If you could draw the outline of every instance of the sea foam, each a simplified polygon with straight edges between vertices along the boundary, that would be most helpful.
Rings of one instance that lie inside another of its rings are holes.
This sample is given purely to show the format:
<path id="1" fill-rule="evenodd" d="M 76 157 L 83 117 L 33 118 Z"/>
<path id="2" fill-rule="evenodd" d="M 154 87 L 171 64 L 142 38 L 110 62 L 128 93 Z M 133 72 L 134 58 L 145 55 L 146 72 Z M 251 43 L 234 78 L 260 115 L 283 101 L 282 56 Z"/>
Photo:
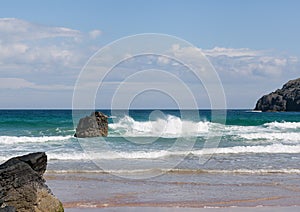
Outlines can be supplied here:
<path id="1" fill-rule="evenodd" d="M 113 137 L 117 136 L 132 137 L 154 137 L 173 138 L 189 136 L 200 136 L 205 137 L 213 135 L 216 133 L 222 133 L 225 137 L 226 135 L 235 136 L 240 139 L 243 139 L 247 141 L 268 141 L 272 142 L 277 141 L 285 141 L 289 142 L 291 141 L 300 143 L 300 122 L 272 122 L 257 126 L 222 125 L 218 123 L 213 123 L 206 121 L 194 122 L 196 121 L 183 120 L 179 117 L 169 115 L 164 119 L 158 119 L 154 121 L 135 121 L 132 117 L 126 116 L 118 120 L 117 122 L 109 124 L 109 136 Z"/>
<path id="2" fill-rule="evenodd" d="M 45 136 L 37 137 L 19 136 L 21 137 L 15 136 L 0 136 L 0 144 L 9 144 L 26 143 L 42 143 L 50 141 L 62 141 L 70 139 L 70 138 L 74 136 Z"/>
<path id="3" fill-rule="evenodd" d="M 134 159 L 155 159 L 173 157 L 177 156 L 182 157 L 186 156 L 189 154 L 200 157 L 204 155 L 212 154 L 233 154 L 256 153 L 274 154 L 281 153 L 300 153 L 300 145 L 291 145 L 275 144 L 263 146 L 264 145 L 252 146 L 240 146 L 217 148 L 206 148 L 198 150 L 184 151 L 157 150 L 147 151 L 117 151 L 95 152 L 89 151 L 85 152 L 63 153 L 59 153 L 49 152 L 48 155 L 50 160 L 85 160 L 89 159 L 94 160 L 102 160 L 125 159 L 129 160 Z"/>
<path id="4" fill-rule="evenodd" d="M 169 115 L 164 119 L 158 119 L 154 121 L 137 121 L 132 118 L 133 117 L 125 116 L 115 123 L 108 124 L 111 131 L 110 136 L 119 135 L 131 137 L 141 136 L 150 137 L 163 137 L 168 138 L 184 136 L 195 136 L 200 135 L 209 131 L 209 127 L 210 123 L 205 121 L 199 122 L 187 121 L 175 116 Z"/>

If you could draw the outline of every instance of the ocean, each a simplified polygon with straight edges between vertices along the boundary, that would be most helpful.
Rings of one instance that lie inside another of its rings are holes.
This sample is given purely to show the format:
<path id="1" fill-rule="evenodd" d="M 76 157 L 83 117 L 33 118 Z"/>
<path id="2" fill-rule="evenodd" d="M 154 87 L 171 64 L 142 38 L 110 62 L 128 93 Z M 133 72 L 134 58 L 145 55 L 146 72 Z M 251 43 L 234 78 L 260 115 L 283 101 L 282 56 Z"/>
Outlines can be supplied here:
<path id="1" fill-rule="evenodd" d="M 50 186 L 66 205 L 73 206 L 100 207 L 104 205 L 137 204 L 160 204 L 164 206 L 228 206 L 245 205 L 256 206 L 261 204 L 274 205 L 299 205 L 300 199 L 300 113 L 292 112 L 265 113 L 248 110 L 226 110 L 226 124 L 217 118 L 212 119 L 212 111 L 208 110 L 190 111 L 184 111 L 185 115 L 182 119 L 183 111 L 175 110 L 140 110 L 120 111 L 99 110 L 109 116 L 109 132 L 107 138 L 96 138 L 78 139 L 73 136 L 75 132 L 76 124 L 80 118 L 90 113 L 83 110 L 72 114 L 72 110 L 0 110 L 0 159 L 1 163 L 12 157 L 32 152 L 45 151 L 48 157 L 48 164 L 46 178 Z M 200 115 L 198 119 L 194 117 L 195 112 Z M 81 186 L 89 181 L 89 185 Z M 67 193 L 78 194 L 72 196 Z"/>

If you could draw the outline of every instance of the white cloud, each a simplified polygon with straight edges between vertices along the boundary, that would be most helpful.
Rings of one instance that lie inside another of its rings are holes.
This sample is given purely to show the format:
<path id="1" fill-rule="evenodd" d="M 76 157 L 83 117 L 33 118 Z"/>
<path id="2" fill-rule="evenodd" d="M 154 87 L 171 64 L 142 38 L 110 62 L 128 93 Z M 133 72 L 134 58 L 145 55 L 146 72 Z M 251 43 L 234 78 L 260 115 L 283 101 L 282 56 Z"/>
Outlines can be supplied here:
<path id="1" fill-rule="evenodd" d="M 274 78 L 280 77 L 288 71 L 293 75 L 296 67 L 299 66 L 297 58 L 284 55 L 278 55 L 275 51 L 270 51 L 260 50 L 262 51 L 247 49 L 246 48 L 240 49 L 215 48 L 210 50 L 202 50 L 209 58 L 216 69 L 220 74 L 226 74 L 231 78 L 233 74 L 237 77 L 246 77 L 255 78 L 259 77 L 264 78 Z"/>
<path id="2" fill-rule="evenodd" d="M 201 68 L 201 64 L 206 65 L 199 60 L 199 56 L 197 56 L 200 51 L 205 55 L 214 67 L 220 76 L 222 81 L 234 83 L 241 82 L 254 83 L 258 80 L 282 79 L 283 80 L 299 76 L 299 61 L 297 57 L 293 56 L 278 54 L 277 52 L 268 50 L 254 50 L 247 48 L 241 48 L 237 49 L 216 47 L 212 49 L 200 49 L 196 47 L 181 47 L 180 45 L 174 44 L 167 53 L 176 57 L 184 59 L 184 62 L 188 62 L 188 64 L 194 64 Z M 162 55 L 160 56 L 148 55 L 146 56 L 134 57 L 126 62 L 126 69 L 130 71 L 123 70 L 116 72 L 112 78 L 116 80 L 122 80 L 128 74 L 144 69 L 155 69 L 157 68 L 166 70 L 189 82 L 199 83 L 199 80 L 193 80 L 194 76 L 190 73 L 189 69 L 183 68 L 180 62 L 168 57 Z M 202 76 L 207 75 L 204 71 Z"/>
<path id="3" fill-rule="evenodd" d="M 18 78 L 0 78 L 0 88 L 3 89 L 15 89 L 26 88 L 34 86 L 34 84 L 26 80 Z"/>
<path id="4" fill-rule="evenodd" d="M 164 56 L 159 56 L 157 60 L 158 63 L 161 64 L 166 64 L 170 63 L 170 59 Z"/>
<path id="5" fill-rule="evenodd" d="M 4 108 L 17 107 L 43 107 L 47 108 L 52 107 L 71 107 L 72 93 L 75 81 L 81 69 L 88 59 L 95 51 L 96 44 L 93 43 L 89 33 L 80 32 L 80 31 L 64 27 L 42 25 L 33 23 L 23 20 L 11 18 L 0 18 L 0 89 L 1 103 L 0 107 Z"/>
<path id="6" fill-rule="evenodd" d="M 52 78 L 56 76 L 59 81 L 59 75 L 63 76 L 60 79 L 60 83 L 67 82 L 74 79 L 79 72 L 81 68 L 85 63 L 90 55 L 94 52 L 90 47 L 94 44 L 89 43 L 90 35 L 70 28 L 62 27 L 50 26 L 32 23 L 27 21 L 13 18 L 0 18 L 0 69 L 1 77 L 12 77 L 19 78 L 19 77 L 28 79 L 32 78 L 31 81 L 44 81 L 48 78 Z M 94 35 L 99 34 L 99 30 L 94 32 Z"/>
<path id="7" fill-rule="evenodd" d="M 180 45 L 178 44 L 173 44 L 172 47 L 172 51 L 174 52 L 179 50 L 180 49 Z"/>
<path id="8" fill-rule="evenodd" d="M 72 90 L 73 90 L 73 86 L 69 86 L 56 84 L 46 85 L 42 85 L 36 84 L 27 80 L 20 78 L 0 78 L 0 89 L 11 89 L 16 90 L 29 88 L 30 89 L 42 90 L 53 91 Z"/>
<path id="9" fill-rule="evenodd" d="M 296 69 L 299 68 L 299 59 L 294 56 L 285 55 L 281 55 L 274 51 L 266 50 L 255 50 L 247 48 L 237 48 L 239 49 L 216 47 L 212 49 L 201 49 L 194 47 L 181 47 L 175 44 L 171 49 L 174 55 L 183 56 L 192 63 L 199 63 L 199 61 L 196 61 L 198 57 L 195 57 L 195 52 L 200 51 L 206 56 L 220 75 L 222 80 L 235 80 L 242 77 L 243 78 L 248 77 L 248 80 L 252 79 L 263 78 L 276 78 L 284 76 L 285 78 L 292 77 L 298 74 L 299 76 L 299 70 Z"/>
<path id="10" fill-rule="evenodd" d="M 102 31 L 98 30 L 93 30 L 89 32 L 89 36 L 93 39 L 95 39 L 99 37 L 102 33 Z"/>
<path id="11" fill-rule="evenodd" d="M 1 58 L 0 59 L 4 56 L 9 56 L 12 54 L 7 50 L 14 51 L 13 55 L 20 53 L 27 53 L 31 50 L 35 48 L 43 48 L 51 46 L 59 50 L 64 50 L 68 49 L 75 48 L 85 35 L 82 32 L 68 28 L 62 27 L 55 27 L 37 24 L 18 19 L 12 18 L 0 18 L 0 47 L 1 45 L 0 54 Z"/>
<path id="12" fill-rule="evenodd" d="M 5 58 L 14 57 L 17 55 L 27 53 L 25 52 L 29 49 L 28 45 L 22 43 L 18 43 L 4 44 L 2 41 L 0 44 L 0 60 L 2 60 L 2 62 Z"/>
<path id="13" fill-rule="evenodd" d="M 27 80 L 20 78 L 0 78 L 0 89 L 11 89 L 15 90 L 20 89 L 24 89 L 28 88 L 29 89 L 44 90 L 53 91 L 68 90 L 72 90 L 74 86 L 58 85 L 60 84 L 44 85 L 36 84 Z"/>
<path id="14" fill-rule="evenodd" d="M 67 37 L 71 38 L 78 39 L 82 36 L 81 35 L 80 31 L 67 28 L 63 27 L 54 27 L 37 24 L 14 18 L 0 18 L 0 30 L 1 40 L 4 41 L 24 41 L 42 39 L 50 38 Z"/>
<path id="15" fill-rule="evenodd" d="M 229 48 L 215 47 L 212 49 L 206 49 L 208 50 L 202 49 L 202 52 L 207 56 L 215 57 L 219 56 L 234 57 L 254 57 L 263 54 L 263 52 L 261 51 L 252 50 L 248 48 L 241 48 L 237 49 Z"/>

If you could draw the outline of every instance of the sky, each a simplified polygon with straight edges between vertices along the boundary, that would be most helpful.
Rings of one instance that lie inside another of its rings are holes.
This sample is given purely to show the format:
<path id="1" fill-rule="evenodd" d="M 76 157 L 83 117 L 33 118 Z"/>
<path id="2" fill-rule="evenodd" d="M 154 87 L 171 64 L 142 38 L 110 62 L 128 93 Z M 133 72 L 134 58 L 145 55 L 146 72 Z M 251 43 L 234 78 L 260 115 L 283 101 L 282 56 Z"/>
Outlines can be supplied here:
<path id="1" fill-rule="evenodd" d="M 1 0 L 0 15 L 0 108 L 71 108 L 74 90 L 79 74 L 90 58 L 102 47 L 123 37 L 143 33 L 160 33 L 178 37 L 187 41 L 200 50 L 212 64 L 219 76 L 223 86 L 228 108 L 253 108 L 258 98 L 262 95 L 281 87 L 286 81 L 300 77 L 300 1 L 294 0 L 247 0 L 243 1 L 233 0 L 220 1 L 216 0 L 153 0 L 149 1 L 125 0 L 79 0 L 75 1 L 65 0 L 40 1 L 35 0 Z M 182 73 L 177 77 L 181 77 L 195 95 L 200 108 L 210 108 L 210 103 L 204 90 L 197 87 L 194 81 L 189 80 L 190 76 L 167 64 L 166 58 L 156 58 L 156 64 L 149 68 L 166 68 L 169 73 Z M 165 95 L 150 92 L 136 98 L 133 105 L 140 108 L 153 107 L 173 107 L 175 102 Z M 111 76 L 116 84 L 124 80 L 124 73 L 128 74 L 142 62 L 149 63 L 149 58 L 139 59 L 130 65 L 122 63 Z M 97 95 L 96 106 L 102 108 L 109 108 L 114 89 L 109 86 Z M 166 81 L 170 88 L 176 89 L 176 85 Z M 151 84 L 156 79 L 150 78 L 144 82 Z M 166 61 L 164 67 L 158 65 L 161 61 Z M 128 85 L 132 91 L 135 86 Z M 187 55 L 192 52 L 186 52 L 181 49 Z M 198 97 L 197 88 L 200 93 Z"/>

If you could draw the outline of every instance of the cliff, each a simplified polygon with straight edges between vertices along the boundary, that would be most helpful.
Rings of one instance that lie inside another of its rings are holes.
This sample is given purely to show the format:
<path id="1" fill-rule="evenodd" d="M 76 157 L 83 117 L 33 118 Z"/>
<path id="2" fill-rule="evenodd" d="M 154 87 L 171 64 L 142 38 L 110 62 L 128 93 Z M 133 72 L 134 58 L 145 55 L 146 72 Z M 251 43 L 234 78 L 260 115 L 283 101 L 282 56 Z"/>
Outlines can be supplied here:
<path id="1" fill-rule="evenodd" d="M 261 97 L 257 102 L 254 110 L 259 110 L 265 112 L 287 111 L 300 111 L 300 78 L 297 78 L 299 79 L 291 80 L 285 84 L 284 84 L 282 88 Z"/>

